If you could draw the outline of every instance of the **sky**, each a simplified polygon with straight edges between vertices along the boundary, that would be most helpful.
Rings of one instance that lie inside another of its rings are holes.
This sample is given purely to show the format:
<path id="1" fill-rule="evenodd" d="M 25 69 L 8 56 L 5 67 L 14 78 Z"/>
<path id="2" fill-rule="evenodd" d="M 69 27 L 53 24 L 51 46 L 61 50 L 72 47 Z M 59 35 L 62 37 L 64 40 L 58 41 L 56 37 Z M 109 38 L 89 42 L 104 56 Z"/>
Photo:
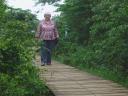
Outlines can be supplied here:
<path id="1" fill-rule="evenodd" d="M 10 6 L 14 8 L 22 8 L 24 10 L 28 9 L 32 11 L 32 13 L 36 14 L 38 19 L 40 20 L 44 18 L 43 15 L 45 12 L 50 12 L 52 15 L 53 16 L 60 14 L 56 12 L 54 12 L 56 9 L 56 7 L 51 5 L 46 4 L 45 6 L 41 5 L 39 5 L 35 6 L 35 1 L 33 0 L 7 0 L 9 6 Z M 64 1 L 62 0 L 60 3 L 61 3 Z"/>

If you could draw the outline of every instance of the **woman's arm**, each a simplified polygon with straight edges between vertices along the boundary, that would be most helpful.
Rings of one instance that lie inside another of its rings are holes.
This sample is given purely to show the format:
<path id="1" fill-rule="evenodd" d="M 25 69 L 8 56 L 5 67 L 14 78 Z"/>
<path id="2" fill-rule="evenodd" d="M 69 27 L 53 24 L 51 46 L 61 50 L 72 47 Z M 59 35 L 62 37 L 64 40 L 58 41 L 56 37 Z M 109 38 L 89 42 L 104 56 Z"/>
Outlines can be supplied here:
<path id="1" fill-rule="evenodd" d="M 55 35 L 58 39 L 59 38 L 59 34 L 56 23 L 55 24 Z"/>
<path id="2" fill-rule="evenodd" d="M 41 27 L 41 23 L 39 23 L 37 27 L 37 32 L 36 30 L 35 38 L 39 38 L 40 37 Z"/>

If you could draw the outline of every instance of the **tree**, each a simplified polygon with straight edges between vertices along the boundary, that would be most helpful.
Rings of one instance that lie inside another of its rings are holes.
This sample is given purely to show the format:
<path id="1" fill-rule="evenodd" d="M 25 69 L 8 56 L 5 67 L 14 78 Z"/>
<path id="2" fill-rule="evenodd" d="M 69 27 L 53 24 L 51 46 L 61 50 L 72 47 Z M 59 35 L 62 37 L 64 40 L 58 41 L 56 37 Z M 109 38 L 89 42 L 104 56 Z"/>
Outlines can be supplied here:
<path id="1" fill-rule="evenodd" d="M 38 21 L 35 15 L 31 13 L 31 12 L 27 10 L 25 12 L 25 10 L 10 8 L 9 7 L 5 5 L 4 1 L 0 1 L 0 6 L 4 6 L 6 7 L 0 7 L 0 12 L 2 12 L 2 14 L 0 14 L 0 25 L 1 23 L 0 30 L 0 96 L 43 96 L 48 95 L 50 94 L 49 91 L 45 85 L 39 78 L 37 69 L 33 66 L 34 61 L 33 63 L 32 61 L 34 58 L 35 53 L 33 49 L 33 46 L 35 46 L 34 34 L 35 26 Z"/>
<path id="2" fill-rule="evenodd" d="M 70 63 L 74 66 L 79 66 L 83 68 L 88 68 L 92 70 L 93 69 L 106 70 L 112 74 L 117 74 L 116 77 L 121 82 L 125 82 L 125 85 L 128 86 L 127 82 L 128 80 L 128 62 L 128 37 L 128 31 L 127 33 L 128 27 L 128 1 L 126 0 L 65 0 L 64 4 L 60 5 L 58 10 L 61 11 L 61 17 L 59 21 L 64 22 L 68 25 L 70 29 L 69 33 L 71 38 L 71 43 L 70 41 L 68 45 L 64 40 L 60 45 L 59 48 L 63 50 L 60 55 L 62 56 L 64 61 L 66 61 L 66 63 Z M 74 46 L 74 42 L 75 43 L 79 44 L 79 48 L 78 46 Z M 64 28 L 64 24 L 63 24 L 61 28 Z M 86 43 L 86 47 L 82 46 Z M 88 43 L 85 42 L 87 41 Z"/>

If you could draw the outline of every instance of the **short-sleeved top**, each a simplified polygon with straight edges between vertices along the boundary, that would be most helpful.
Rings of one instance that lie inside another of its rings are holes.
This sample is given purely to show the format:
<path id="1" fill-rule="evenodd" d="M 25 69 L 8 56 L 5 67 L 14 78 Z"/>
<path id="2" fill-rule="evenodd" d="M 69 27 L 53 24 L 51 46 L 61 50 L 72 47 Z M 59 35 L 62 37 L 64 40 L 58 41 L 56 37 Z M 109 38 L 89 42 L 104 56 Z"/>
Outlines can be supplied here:
<path id="1" fill-rule="evenodd" d="M 40 39 L 47 40 L 54 40 L 59 37 L 58 31 L 56 26 L 55 22 L 51 20 L 49 21 L 42 20 L 39 24 L 39 32 L 36 33 L 38 34 Z"/>

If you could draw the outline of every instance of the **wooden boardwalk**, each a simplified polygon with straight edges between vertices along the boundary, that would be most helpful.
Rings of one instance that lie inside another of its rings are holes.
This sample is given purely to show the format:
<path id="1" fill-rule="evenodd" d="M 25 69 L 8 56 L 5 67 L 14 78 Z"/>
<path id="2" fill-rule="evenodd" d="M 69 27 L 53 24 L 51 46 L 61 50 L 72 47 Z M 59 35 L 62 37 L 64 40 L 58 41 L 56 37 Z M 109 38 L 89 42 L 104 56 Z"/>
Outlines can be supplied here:
<path id="1" fill-rule="evenodd" d="M 55 95 L 56 96 L 128 96 L 128 89 L 125 88 L 120 85 L 117 84 L 111 81 L 102 79 L 102 78 L 95 76 L 92 75 L 88 73 L 80 71 L 79 70 L 67 65 L 61 64 L 59 62 L 55 62 L 55 60 L 52 65 L 41 67 L 39 64 L 40 64 L 39 60 L 40 62 L 39 57 L 37 60 L 40 70 L 40 78 L 44 80 L 45 79 L 48 86 L 53 92 Z M 45 69 L 45 73 L 44 71 Z"/>

